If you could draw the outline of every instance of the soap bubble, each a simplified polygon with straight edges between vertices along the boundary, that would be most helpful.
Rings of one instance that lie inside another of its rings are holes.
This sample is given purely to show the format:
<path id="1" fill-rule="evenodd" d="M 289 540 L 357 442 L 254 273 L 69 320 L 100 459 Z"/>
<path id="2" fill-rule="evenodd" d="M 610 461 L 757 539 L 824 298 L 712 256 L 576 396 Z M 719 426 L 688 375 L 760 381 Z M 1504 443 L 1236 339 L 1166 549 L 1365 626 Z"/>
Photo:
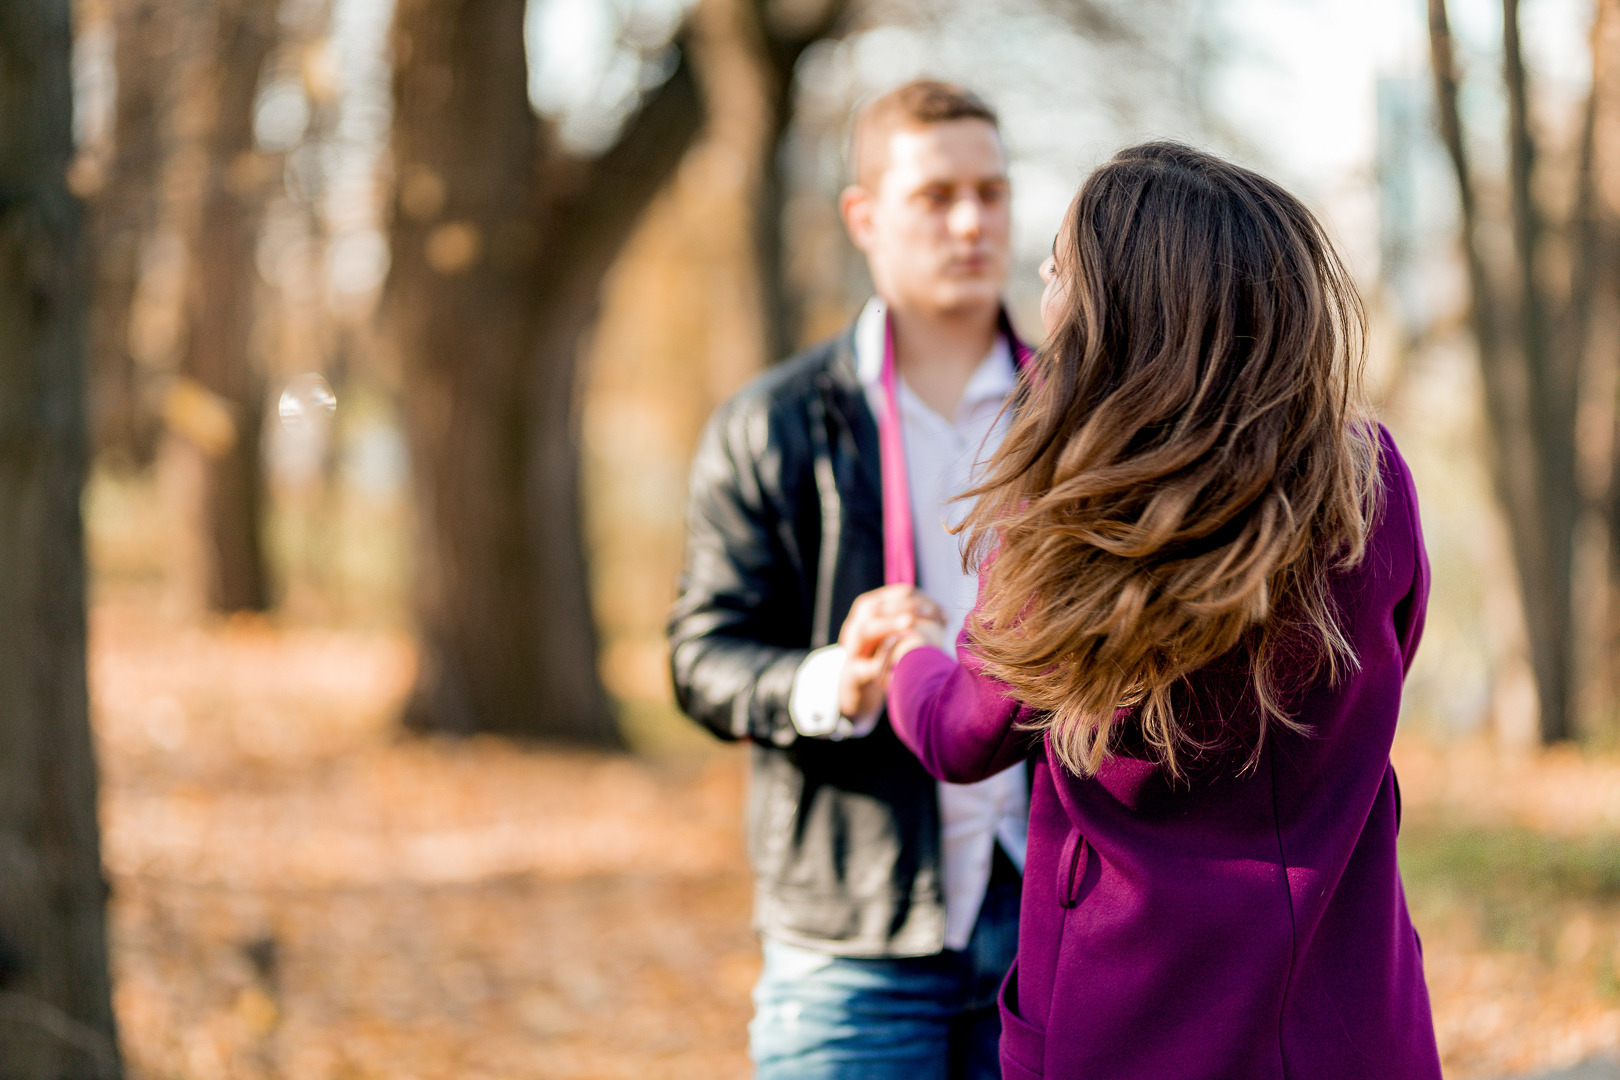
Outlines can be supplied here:
<path id="1" fill-rule="evenodd" d="M 305 373 L 294 378 L 280 396 L 278 410 L 282 424 L 290 430 L 309 429 L 328 420 L 335 411 L 337 400 L 326 378 L 317 373 Z"/>

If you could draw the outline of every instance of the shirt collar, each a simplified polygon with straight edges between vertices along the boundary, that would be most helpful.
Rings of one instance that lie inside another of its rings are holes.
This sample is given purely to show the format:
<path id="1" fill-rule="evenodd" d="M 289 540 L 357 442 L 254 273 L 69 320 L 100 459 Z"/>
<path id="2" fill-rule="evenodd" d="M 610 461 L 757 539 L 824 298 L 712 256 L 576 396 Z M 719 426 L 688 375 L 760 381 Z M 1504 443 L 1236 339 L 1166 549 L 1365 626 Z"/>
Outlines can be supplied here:
<path id="1" fill-rule="evenodd" d="M 873 387 L 880 382 L 885 346 L 887 308 L 882 298 L 874 296 L 866 303 L 857 319 L 853 334 L 853 347 L 857 377 L 864 386 Z M 990 351 L 973 374 L 964 390 L 962 404 L 1005 398 L 1016 387 L 1016 374 L 1010 345 L 1004 334 L 998 333 Z"/>

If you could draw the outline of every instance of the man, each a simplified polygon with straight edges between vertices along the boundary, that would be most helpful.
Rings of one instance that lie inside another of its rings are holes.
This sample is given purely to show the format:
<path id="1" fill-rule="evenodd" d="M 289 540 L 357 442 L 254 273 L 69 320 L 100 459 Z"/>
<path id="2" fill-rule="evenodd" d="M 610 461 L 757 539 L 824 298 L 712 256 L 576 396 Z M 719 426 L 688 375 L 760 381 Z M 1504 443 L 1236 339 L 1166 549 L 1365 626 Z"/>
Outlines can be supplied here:
<path id="1" fill-rule="evenodd" d="M 670 630 L 674 683 L 683 710 L 721 736 L 753 743 L 748 846 L 757 878 L 755 919 L 765 951 L 749 1045 L 760 1078 L 998 1078 L 996 991 L 1016 951 L 1019 884 L 1027 826 L 1028 773 L 1020 767 L 970 786 L 935 784 L 882 717 L 882 682 L 887 656 L 851 656 L 833 639 L 857 597 L 888 584 L 871 602 L 958 630 L 976 592 L 947 526 L 966 511 L 953 501 L 1003 435 L 1021 351 L 1001 308 L 1009 260 L 1008 166 L 994 112 L 962 87 L 921 80 L 882 96 L 858 113 L 852 143 L 856 179 L 840 201 L 853 243 L 866 255 L 877 293 L 848 332 L 769 371 L 715 413 L 693 463 L 686 570 Z"/>

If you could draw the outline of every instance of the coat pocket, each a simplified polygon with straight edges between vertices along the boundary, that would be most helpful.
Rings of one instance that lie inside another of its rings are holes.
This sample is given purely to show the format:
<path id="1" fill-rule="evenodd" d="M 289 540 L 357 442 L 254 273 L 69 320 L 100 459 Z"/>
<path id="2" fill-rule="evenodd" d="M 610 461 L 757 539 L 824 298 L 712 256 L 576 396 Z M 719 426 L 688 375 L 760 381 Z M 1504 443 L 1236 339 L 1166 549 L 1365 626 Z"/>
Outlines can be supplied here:
<path id="1" fill-rule="evenodd" d="M 1045 1032 L 1025 1021 L 1017 1012 L 1017 981 L 1018 965 L 1015 961 L 1003 982 L 998 1000 L 1002 1029 L 1000 1047 L 1003 1080 L 1037 1080 L 1044 1076 L 1045 1044 L 1046 1040 Z"/>
<path id="2" fill-rule="evenodd" d="M 1055 877 L 1058 905 L 1067 910 L 1076 906 L 1089 858 L 1089 846 L 1079 830 L 1071 827 L 1067 836 L 1058 865 L 1058 872 Z"/>

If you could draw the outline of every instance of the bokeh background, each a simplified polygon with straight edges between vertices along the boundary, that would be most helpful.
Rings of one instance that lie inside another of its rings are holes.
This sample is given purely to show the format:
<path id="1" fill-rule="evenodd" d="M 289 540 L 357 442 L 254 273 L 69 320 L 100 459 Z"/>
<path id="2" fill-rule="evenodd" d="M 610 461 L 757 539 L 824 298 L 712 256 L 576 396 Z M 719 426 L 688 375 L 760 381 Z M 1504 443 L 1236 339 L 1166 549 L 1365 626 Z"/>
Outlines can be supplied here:
<path id="1" fill-rule="evenodd" d="M 92 569 L 91 682 L 111 904 L 114 998 L 129 1075 L 148 1078 L 741 1077 L 755 955 L 740 829 L 744 758 L 683 722 L 672 706 L 662 633 L 680 565 L 686 464 L 709 411 L 777 357 L 842 328 L 870 286 L 836 216 L 849 112 L 862 97 L 922 74 L 967 82 L 999 108 L 1013 167 L 1016 322 L 1034 334 L 1038 263 L 1086 171 L 1134 140 L 1171 137 L 1216 150 L 1278 178 L 1320 212 L 1362 286 L 1370 317 L 1368 386 L 1416 474 L 1436 584 L 1395 752 L 1406 802 L 1402 867 L 1421 934 L 1448 1077 L 1538 1076 L 1620 1054 L 1620 501 L 1612 481 L 1620 365 L 1620 5 L 1604 0 L 639 0 L 77 0 L 74 56 L 76 157 L 68 180 L 89 211 L 92 472 L 84 500 Z"/>

